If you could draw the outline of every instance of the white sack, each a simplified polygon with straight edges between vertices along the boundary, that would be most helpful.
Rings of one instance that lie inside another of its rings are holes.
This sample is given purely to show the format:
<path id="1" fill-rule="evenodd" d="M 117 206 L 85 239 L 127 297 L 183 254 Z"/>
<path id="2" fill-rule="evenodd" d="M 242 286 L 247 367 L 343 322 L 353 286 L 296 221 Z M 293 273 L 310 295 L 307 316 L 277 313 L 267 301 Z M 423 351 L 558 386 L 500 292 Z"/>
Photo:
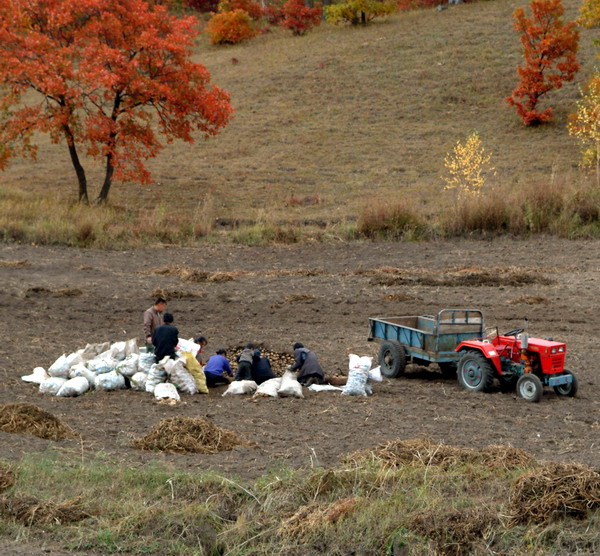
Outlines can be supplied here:
<path id="1" fill-rule="evenodd" d="M 155 399 L 173 399 L 180 402 L 180 397 L 174 384 L 168 383 L 161 383 L 155 386 L 154 393 Z"/>
<path id="2" fill-rule="evenodd" d="M 141 391 L 145 390 L 146 381 L 149 374 L 142 372 L 136 372 L 130 379 L 132 389 L 137 390 L 141 390 Z"/>
<path id="3" fill-rule="evenodd" d="M 68 363 L 66 354 L 62 354 L 48 369 L 48 374 L 53 377 L 57 377 L 66 378 L 70 367 Z"/>
<path id="4" fill-rule="evenodd" d="M 375 382 L 382 382 L 383 380 L 382 374 L 380 369 L 380 365 L 368 371 L 368 379 Z"/>
<path id="5" fill-rule="evenodd" d="M 175 360 L 171 359 L 165 363 L 164 367 L 166 372 L 169 377 L 169 381 L 175 385 L 179 391 L 188 394 L 198 394 L 198 389 L 195 378 L 187 370 L 185 366 L 185 359 L 179 359 Z"/>
<path id="6" fill-rule="evenodd" d="M 96 374 L 92 371 L 83 363 L 79 363 L 71 368 L 69 371 L 69 378 L 71 379 L 77 377 L 85 377 L 88 381 L 91 387 L 95 384 L 95 380 Z"/>
<path id="7" fill-rule="evenodd" d="M 56 377 L 52 377 L 47 379 L 40 383 L 39 392 L 54 395 L 59 391 L 63 384 L 68 381 L 64 378 Z"/>
<path id="8" fill-rule="evenodd" d="M 126 356 L 126 341 L 121 341 L 115 343 L 111 345 L 110 350 L 112 357 L 118 361 L 124 360 Z"/>
<path id="9" fill-rule="evenodd" d="M 281 385 L 282 380 L 281 376 L 277 378 L 269 379 L 259 385 L 256 391 L 255 396 L 263 396 L 278 397 L 278 391 Z"/>
<path id="10" fill-rule="evenodd" d="M 57 392 L 57 396 L 66 397 L 70 397 L 79 396 L 83 394 L 90 389 L 90 383 L 84 376 L 78 376 L 65 382 Z"/>
<path id="11" fill-rule="evenodd" d="M 368 396 L 365 388 L 367 381 L 367 372 L 360 370 L 353 369 L 349 371 L 348 379 L 343 391 L 341 395 L 357 395 Z"/>
<path id="12" fill-rule="evenodd" d="M 281 385 L 278 391 L 278 395 L 282 397 L 291 397 L 304 398 L 302 391 L 302 386 L 295 377 L 294 373 L 290 371 L 286 371 L 283 375 Z"/>
<path id="13" fill-rule="evenodd" d="M 189 352 L 196 356 L 201 346 L 193 341 L 193 339 L 186 340 L 184 339 L 178 338 L 178 343 L 175 350 Z"/>
<path id="14" fill-rule="evenodd" d="M 139 354 L 140 352 L 138 347 L 136 338 L 133 338 L 125 342 L 125 356 L 127 357 L 134 354 Z"/>
<path id="15" fill-rule="evenodd" d="M 315 384 L 313 384 L 307 387 L 307 388 L 312 391 L 316 392 L 327 391 L 343 391 L 343 389 L 344 388 L 335 386 L 328 384 L 321 385 Z"/>
<path id="16" fill-rule="evenodd" d="M 125 378 L 119 373 L 115 371 L 111 371 L 109 372 L 100 374 L 96 376 L 95 381 L 95 386 L 97 390 L 104 390 L 108 391 L 120 389 L 125 389 Z"/>
<path id="17" fill-rule="evenodd" d="M 255 381 L 249 380 L 243 380 L 239 381 L 235 381 L 231 383 L 226 391 L 221 396 L 232 395 L 237 395 L 250 394 L 256 391 L 258 386 Z"/>
<path id="18" fill-rule="evenodd" d="M 41 367 L 35 367 L 31 375 L 22 376 L 21 379 L 26 382 L 40 384 L 46 379 L 50 378 L 45 369 Z"/>
<path id="19" fill-rule="evenodd" d="M 360 356 L 353 354 L 349 354 L 349 370 L 358 370 L 362 371 L 366 373 L 371 369 L 372 362 L 372 358 L 367 356 Z"/>
<path id="20" fill-rule="evenodd" d="M 127 357 L 116 365 L 116 370 L 124 376 L 129 377 L 133 376 L 138 370 L 139 354 L 132 354 Z"/>
<path id="21" fill-rule="evenodd" d="M 117 363 L 117 361 L 113 359 L 105 352 L 101 355 L 87 362 L 86 365 L 90 370 L 96 374 L 102 374 L 110 372 L 115 370 Z"/>
<path id="22" fill-rule="evenodd" d="M 141 353 L 138 360 L 138 370 L 148 373 L 153 365 L 156 363 L 155 357 L 153 353 Z"/>
<path id="23" fill-rule="evenodd" d="M 147 378 L 145 384 L 145 388 L 146 392 L 152 393 L 158 384 L 166 382 L 167 378 L 167 374 L 162 365 L 158 364 L 153 364 L 148 373 Z"/>

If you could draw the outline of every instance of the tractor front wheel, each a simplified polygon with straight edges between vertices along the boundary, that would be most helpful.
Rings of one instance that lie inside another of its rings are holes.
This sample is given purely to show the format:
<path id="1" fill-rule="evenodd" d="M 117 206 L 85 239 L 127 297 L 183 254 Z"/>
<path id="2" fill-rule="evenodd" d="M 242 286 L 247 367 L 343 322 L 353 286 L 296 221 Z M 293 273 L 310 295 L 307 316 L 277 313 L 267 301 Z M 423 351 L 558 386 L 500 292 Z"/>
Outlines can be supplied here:
<path id="1" fill-rule="evenodd" d="M 522 376 L 518 380 L 516 388 L 518 395 L 527 401 L 536 403 L 539 402 L 542 396 L 543 388 L 542 381 L 535 375 L 530 373 Z"/>
<path id="2" fill-rule="evenodd" d="M 388 378 L 394 378 L 404 373 L 406 366 L 406 353 L 404 347 L 398 343 L 387 341 L 382 344 L 379 353 L 379 362 L 382 374 Z"/>
<path id="3" fill-rule="evenodd" d="M 458 381 L 461 386 L 467 390 L 485 392 L 490 389 L 493 381 L 493 371 L 489 360 L 481 353 L 477 351 L 466 351 L 460 358 L 457 369 Z"/>
<path id="4" fill-rule="evenodd" d="M 578 388 L 578 382 L 575 374 L 571 371 L 567 369 L 564 369 L 564 374 L 569 374 L 572 378 L 572 382 L 564 385 L 554 386 L 555 393 L 562 396 L 566 396 L 573 397 L 576 395 Z"/>

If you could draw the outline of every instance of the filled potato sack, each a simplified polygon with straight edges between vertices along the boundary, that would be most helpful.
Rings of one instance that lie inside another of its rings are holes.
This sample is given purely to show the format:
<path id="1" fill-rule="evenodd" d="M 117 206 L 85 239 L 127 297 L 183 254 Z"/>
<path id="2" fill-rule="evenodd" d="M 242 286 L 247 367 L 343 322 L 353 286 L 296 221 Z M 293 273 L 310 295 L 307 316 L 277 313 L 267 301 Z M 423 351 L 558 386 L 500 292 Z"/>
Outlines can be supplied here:
<path id="1" fill-rule="evenodd" d="M 235 381 L 231 383 L 226 391 L 221 396 L 234 395 L 238 395 L 251 394 L 256 391 L 258 386 L 255 381 L 249 380 L 243 380 L 239 381 Z"/>
<path id="2" fill-rule="evenodd" d="M 61 387 L 58 391 L 56 395 L 62 397 L 74 397 L 79 396 L 83 394 L 89 390 L 90 386 L 89 381 L 83 376 L 77 376 L 66 381 Z"/>
<path id="3" fill-rule="evenodd" d="M 294 373 L 290 371 L 286 371 L 283 376 L 281 380 L 281 384 L 278 390 L 278 395 L 281 397 L 291 397 L 304 398 L 302 391 L 302 385 L 298 381 Z"/>

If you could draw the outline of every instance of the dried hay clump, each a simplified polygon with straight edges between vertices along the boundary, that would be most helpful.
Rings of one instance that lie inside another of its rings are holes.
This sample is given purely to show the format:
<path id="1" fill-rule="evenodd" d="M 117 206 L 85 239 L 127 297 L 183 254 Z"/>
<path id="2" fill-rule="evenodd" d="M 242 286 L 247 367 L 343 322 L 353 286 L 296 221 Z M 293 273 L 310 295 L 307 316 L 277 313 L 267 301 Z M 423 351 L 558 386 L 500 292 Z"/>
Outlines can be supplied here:
<path id="1" fill-rule="evenodd" d="M 192 453 L 213 454 L 223 451 L 228 451 L 239 445 L 248 445 L 232 431 L 223 429 L 202 418 L 176 417 L 161 420 L 145 437 L 134 439 L 132 446 L 141 450 L 153 450 L 174 453 Z"/>
<path id="2" fill-rule="evenodd" d="M 523 475 L 512 485 L 509 500 L 509 515 L 512 524 L 532 522 L 537 523 L 543 523 L 559 514 L 566 514 L 576 516 L 583 516 L 589 510 L 600 507 L 600 474 L 586 466 L 578 464 L 570 464 L 551 462 Z"/>
<path id="3" fill-rule="evenodd" d="M 0 516 L 10 518 L 24 525 L 29 526 L 35 524 L 55 524 L 59 525 L 69 523 L 77 522 L 92 516 L 91 514 L 81 508 L 81 498 L 76 498 L 65 501 L 61 503 L 56 503 L 48 501 L 42 501 L 34 497 L 28 496 L 13 496 L 0 498 Z"/>
<path id="4" fill-rule="evenodd" d="M 192 298 L 204 298 L 206 294 L 200 290 L 176 290 L 161 288 L 157 288 L 152 292 L 151 297 L 154 299 L 160 297 L 168 301 L 173 299 Z"/>
<path id="5" fill-rule="evenodd" d="M 290 517 L 282 521 L 279 527 L 280 534 L 296 536 L 300 536 L 325 524 L 332 524 L 337 522 L 355 510 L 358 501 L 356 497 L 351 497 L 338 500 L 332 503 L 326 504 L 321 504 L 314 502 L 302 507 Z"/>
<path id="6" fill-rule="evenodd" d="M 511 446 L 501 445 L 489 445 L 477 454 L 477 461 L 490 469 L 505 469 L 526 468 L 534 466 L 537 463 L 534 457 L 526 451 Z"/>
<path id="7" fill-rule="evenodd" d="M 14 404 L 4 404 L 0 406 L 0 430 L 7 433 L 26 434 L 30 434 L 41 438 L 55 441 L 78 436 L 76 432 L 70 427 L 64 424 L 53 415 L 32 404 L 26 403 L 18 403 Z"/>
<path id="8" fill-rule="evenodd" d="M 6 462 L 0 461 L 0 491 L 5 490 L 10 487 L 14 484 L 16 479 L 14 470 L 10 464 Z"/>
<path id="9" fill-rule="evenodd" d="M 345 457 L 346 462 L 360 463 L 370 461 L 379 463 L 386 467 L 393 468 L 408 464 L 414 464 L 447 466 L 474 460 L 476 456 L 474 451 L 450 446 L 427 439 L 418 439 L 392 441 L 382 444 L 371 450 L 365 450 L 352 453 Z"/>
<path id="10" fill-rule="evenodd" d="M 21 267 L 28 266 L 30 265 L 29 261 L 25 260 L 4 260 L 0 261 L 0 267 Z"/>
<path id="11" fill-rule="evenodd" d="M 287 303 L 304 302 L 310 302 L 316 300 L 316 296 L 309 294 L 293 294 L 287 296 L 283 298 L 283 301 Z"/>
<path id="12" fill-rule="evenodd" d="M 486 541 L 493 538 L 494 530 L 500 523 L 499 516 L 487 509 L 478 507 L 464 510 L 450 510 L 438 512 L 433 511 L 416 516 L 412 523 L 414 529 L 432 539 L 436 543 L 437 553 L 445 555 L 457 555 L 471 553 L 471 545 L 478 540 Z"/>

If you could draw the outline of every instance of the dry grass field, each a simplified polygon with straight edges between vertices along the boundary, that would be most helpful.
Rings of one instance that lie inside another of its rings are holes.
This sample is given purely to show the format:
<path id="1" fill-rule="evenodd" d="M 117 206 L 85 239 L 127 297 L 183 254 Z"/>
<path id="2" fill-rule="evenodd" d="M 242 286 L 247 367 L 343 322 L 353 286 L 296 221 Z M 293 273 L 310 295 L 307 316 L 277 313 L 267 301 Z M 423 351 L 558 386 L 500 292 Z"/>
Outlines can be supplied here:
<path id="1" fill-rule="evenodd" d="M 135 216 L 140 210 L 159 225 L 182 217 L 201 234 L 216 218 L 258 222 L 328 223 L 353 222 L 368 204 L 409 199 L 423 215 L 438 214 L 454 202 L 454 196 L 441 190 L 445 155 L 472 132 L 478 131 L 497 171 L 488 183 L 514 189 L 530 183 L 546 183 L 556 175 L 566 183 L 580 182 L 578 146 L 566 130 L 566 122 L 596 61 L 592 40 L 599 35 L 597 30 L 581 30 L 580 60 L 583 67 L 573 82 L 548 97 L 556 112 L 553 123 L 535 128 L 525 128 L 516 113 L 504 100 L 516 84 L 516 66 L 521 60 L 518 36 L 512 28 L 512 12 L 523 0 L 502 0 L 459 5 L 443 11 L 425 10 L 399 14 L 364 28 L 324 25 L 301 38 L 279 29 L 235 47 L 210 47 L 205 36 L 200 37 L 195 59 L 209 68 L 215 83 L 229 91 L 236 111 L 234 121 L 217 137 L 191 146 L 180 143 L 170 145 L 149 165 L 157 183 L 148 187 L 116 183 L 111 194 L 112 205 Z M 45 214 L 56 200 L 60 206 L 75 200 L 76 182 L 65 145 L 52 145 L 41 136 L 38 162 L 18 160 L 0 176 L 6 207 L 14 189 L 51 197 L 49 204 L 37 208 Z M 91 185 L 99 185 L 102 169 L 87 162 Z M 566 0 L 567 17 L 576 18 L 579 2 Z"/>

